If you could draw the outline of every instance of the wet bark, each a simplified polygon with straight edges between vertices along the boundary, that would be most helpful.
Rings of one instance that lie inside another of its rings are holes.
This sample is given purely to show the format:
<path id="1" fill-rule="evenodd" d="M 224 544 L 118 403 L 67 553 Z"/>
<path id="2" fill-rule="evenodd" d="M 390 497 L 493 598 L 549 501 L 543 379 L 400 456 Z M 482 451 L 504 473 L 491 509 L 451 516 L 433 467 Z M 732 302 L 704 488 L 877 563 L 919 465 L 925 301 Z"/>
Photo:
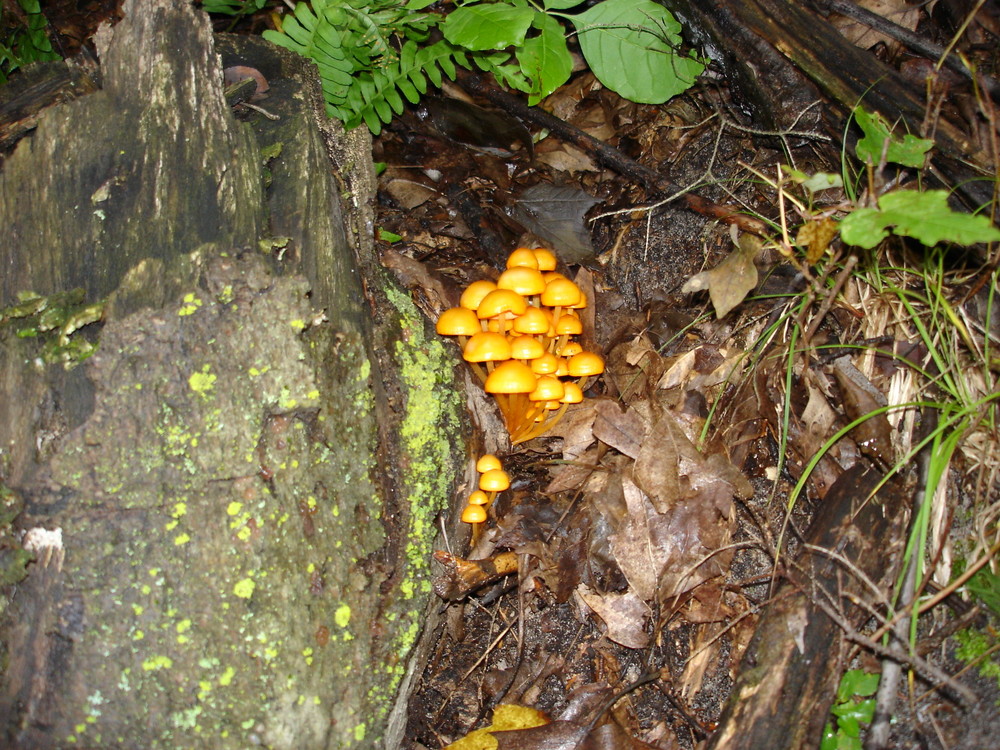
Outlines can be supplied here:
<path id="1" fill-rule="evenodd" d="M 118 26 L 98 32 L 102 90 L 47 110 L 0 170 L 0 223 L 14 234 L 0 249 L 0 494 L 2 523 L 21 510 L 13 525 L 0 528 L 5 587 L 1 620 L 0 746 L 25 748 L 64 746 L 294 748 L 397 746 L 402 729 L 402 708 L 429 615 L 429 564 L 436 514 L 447 511 L 456 464 L 464 458 L 462 410 L 449 356 L 406 295 L 384 273 L 374 257 L 371 208 L 374 181 L 367 136 L 337 131 L 325 118 L 315 70 L 295 56 L 258 41 L 213 40 L 207 19 L 185 2 L 132 0 Z M 224 101 L 219 52 L 225 62 L 256 66 L 270 82 L 269 97 L 256 103 L 277 119 L 250 110 L 242 123 Z M 26 578 L 15 584 L 22 545 L 34 554 Z"/>
<path id="2" fill-rule="evenodd" d="M 685 21 L 685 26 L 725 69 L 727 79 L 753 109 L 754 117 L 769 120 L 774 129 L 824 129 L 839 140 L 845 120 L 858 105 L 878 113 L 905 132 L 924 134 L 935 139 L 936 147 L 931 159 L 935 176 L 962 195 L 970 207 L 976 210 L 992 201 L 991 168 L 988 155 L 976 153 L 963 128 L 949 121 L 946 114 L 927 104 L 924 90 L 907 83 L 897 72 L 868 52 L 853 45 L 819 14 L 805 4 L 787 0 L 717 0 L 707 3 L 669 0 L 665 3 Z M 822 109 L 811 106 L 821 100 L 833 105 L 827 122 Z M 939 89 L 936 97 L 947 95 Z"/>

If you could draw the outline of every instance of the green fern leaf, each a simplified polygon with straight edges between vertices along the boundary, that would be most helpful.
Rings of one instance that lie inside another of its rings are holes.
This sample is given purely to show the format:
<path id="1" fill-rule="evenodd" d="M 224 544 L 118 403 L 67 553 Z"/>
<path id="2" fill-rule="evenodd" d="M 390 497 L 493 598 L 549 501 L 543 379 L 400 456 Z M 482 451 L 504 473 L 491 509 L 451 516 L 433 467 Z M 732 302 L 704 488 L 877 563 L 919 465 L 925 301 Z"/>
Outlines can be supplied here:
<path id="1" fill-rule="evenodd" d="M 438 16 L 410 10 L 404 0 L 313 0 L 311 5 L 301 1 L 283 21 L 281 32 L 265 31 L 264 38 L 312 59 L 317 64 L 329 115 L 341 120 L 348 129 L 364 123 L 377 135 L 385 122 L 404 111 L 405 102 L 417 103 L 430 84 L 440 86 L 445 76 L 453 80 L 458 66 L 469 67 L 471 62 L 463 50 L 443 40 L 425 46 L 429 31 L 441 21 Z M 499 68 L 494 62 L 487 70 Z"/>

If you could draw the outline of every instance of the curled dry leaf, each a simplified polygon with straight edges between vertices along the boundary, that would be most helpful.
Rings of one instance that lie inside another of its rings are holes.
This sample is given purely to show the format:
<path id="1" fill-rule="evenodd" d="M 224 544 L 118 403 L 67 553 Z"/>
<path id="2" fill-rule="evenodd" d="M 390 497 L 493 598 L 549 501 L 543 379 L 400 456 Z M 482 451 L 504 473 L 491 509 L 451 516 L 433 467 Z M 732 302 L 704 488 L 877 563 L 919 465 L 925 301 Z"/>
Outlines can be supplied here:
<path id="1" fill-rule="evenodd" d="M 736 249 L 715 268 L 695 274 L 682 287 L 682 292 L 689 293 L 708 289 L 717 317 L 721 319 L 740 303 L 757 286 L 758 276 L 755 260 L 762 246 L 760 241 L 747 235 L 742 235 Z"/>
<path id="2" fill-rule="evenodd" d="M 652 613 L 650 607 L 631 589 L 623 593 L 599 593 L 592 590 L 584 584 L 577 587 L 576 592 L 582 600 L 607 626 L 607 638 L 628 648 L 641 649 L 649 645 L 650 637 L 646 629 L 646 625 Z"/>

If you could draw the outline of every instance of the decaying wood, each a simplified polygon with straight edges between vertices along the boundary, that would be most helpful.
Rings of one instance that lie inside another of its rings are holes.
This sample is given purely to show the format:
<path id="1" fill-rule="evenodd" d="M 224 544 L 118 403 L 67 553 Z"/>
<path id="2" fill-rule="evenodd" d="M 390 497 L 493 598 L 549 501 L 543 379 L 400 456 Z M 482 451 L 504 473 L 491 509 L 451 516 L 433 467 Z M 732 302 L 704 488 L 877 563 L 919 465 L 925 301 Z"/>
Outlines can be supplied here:
<path id="1" fill-rule="evenodd" d="M 449 601 L 457 601 L 462 599 L 484 586 L 508 575 L 518 572 L 518 554 L 514 552 L 501 552 L 490 558 L 475 560 L 467 560 L 443 551 L 436 551 L 433 558 L 443 566 L 443 571 L 436 576 L 434 584 L 435 595 Z"/>
<path id="2" fill-rule="evenodd" d="M 40 112 L 51 106 L 92 93 L 100 87 L 95 77 L 95 71 L 88 65 L 75 61 L 40 63 L 26 68 L 0 91 L 0 150 L 9 148 L 21 137 L 36 126 Z"/>
<path id="3" fill-rule="evenodd" d="M 222 94 L 222 69 L 207 17 L 187 2 L 134 0 L 125 4 L 123 21 L 97 35 L 104 89 L 45 111 L 0 170 L 0 222 L 14 233 L 0 248 L 0 307 L 11 305 L 24 290 L 47 295 L 82 286 L 89 304 L 107 297 L 103 322 L 76 333 L 96 339 L 97 353 L 72 370 L 41 359 L 41 340 L 17 336 L 20 319 L 0 324 L 0 481 L 25 503 L 18 529 L 52 541 L 8 598 L 0 623 L 7 662 L 0 684 L 0 745 L 6 748 L 97 747 L 329 748 L 399 746 L 406 693 L 423 648 L 419 637 L 432 610 L 429 578 L 436 514 L 446 509 L 456 465 L 465 455 L 460 397 L 449 352 L 374 258 L 371 209 L 374 182 L 368 136 L 338 132 L 325 120 L 316 71 L 298 57 L 261 42 L 220 41 L 224 59 L 258 68 L 271 84 L 265 108 L 280 119 L 254 115 L 252 124 L 236 121 Z"/>
<path id="4" fill-rule="evenodd" d="M 857 627 L 870 616 L 870 611 L 851 602 L 872 602 L 873 592 L 859 577 L 859 573 L 878 585 L 891 583 L 898 565 L 908 509 L 906 493 L 894 482 L 887 483 L 878 493 L 871 497 L 881 478 L 878 473 L 858 466 L 845 472 L 830 488 L 806 538 L 814 551 L 807 551 L 789 570 L 789 580 L 781 586 L 763 615 L 744 656 L 733 692 L 708 747 L 714 750 L 817 748 L 842 671 L 847 639 L 843 626 Z M 828 609 L 840 614 L 836 621 L 828 615 Z"/>
<path id="5" fill-rule="evenodd" d="M 803 100 L 820 93 L 836 105 L 836 118 L 827 124 L 838 135 L 847 116 L 858 105 L 882 115 L 889 123 L 898 123 L 902 132 L 925 134 L 937 143 L 931 162 L 949 188 L 954 187 L 975 210 L 990 203 L 992 196 L 992 176 L 995 171 L 986 154 L 976 153 L 964 129 L 948 120 L 943 113 L 929 113 L 923 90 L 915 90 L 894 70 L 869 53 L 851 44 L 828 22 L 805 4 L 787 0 L 719 0 L 709 3 L 672 0 L 668 3 L 686 23 L 686 28 L 710 49 L 720 51 L 720 61 L 726 68 L 727 76 L 755 107 L 755 114 L 770 115 L 776 127 L 789 127 L 810 102 Z"/>

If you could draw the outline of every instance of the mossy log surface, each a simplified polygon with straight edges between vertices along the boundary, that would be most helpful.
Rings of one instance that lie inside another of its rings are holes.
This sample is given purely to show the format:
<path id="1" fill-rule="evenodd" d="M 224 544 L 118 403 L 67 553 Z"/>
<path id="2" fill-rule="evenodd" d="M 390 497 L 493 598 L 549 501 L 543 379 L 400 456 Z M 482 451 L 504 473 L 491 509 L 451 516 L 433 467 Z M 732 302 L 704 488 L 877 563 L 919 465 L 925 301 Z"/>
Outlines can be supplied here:
<path id="1" fill-rule="evenodd" d="M 370 205 L 374 185 L 366 136 L 337 132 L 324 120 L 315 71 L 298 58 L 260 42 L 219 39 L 222 59 L 258 66 L 272 87 L 260 105 L 279 118 L 238 122 L 223 100 L 219 60 L 206 17 L 184 2 L 136 0 L 125 4 L 125 19 L 99 37 L 103 90 L 43 112 L 36 132 L 20 143 L 0 172 L 0 217 L 17 235 L 0 250 L 3 308 L 28 289 L 46 295 L 81 286 L 87 303 L 108 297 L 104 322 L 72 334 L 94 338 L 97 353 L 75 368 L 42 361 L 43 338 L 20 338 L 17 319 L 0 323 L 0 475 L 4 509 L 24 507 L 13 527 L 0 528 L 0 548 L 16 548 L 22 530 L 46 529 L 23 581 L 5 586 L 0 621 L 0 747 L 287 748 L 398 747 L 402 707 L 432 607 L 429 568 L 437 514 L 448 511 L 453 479 L 464 459 L 463 406 L 451 353 L 374 259 Z"/>

